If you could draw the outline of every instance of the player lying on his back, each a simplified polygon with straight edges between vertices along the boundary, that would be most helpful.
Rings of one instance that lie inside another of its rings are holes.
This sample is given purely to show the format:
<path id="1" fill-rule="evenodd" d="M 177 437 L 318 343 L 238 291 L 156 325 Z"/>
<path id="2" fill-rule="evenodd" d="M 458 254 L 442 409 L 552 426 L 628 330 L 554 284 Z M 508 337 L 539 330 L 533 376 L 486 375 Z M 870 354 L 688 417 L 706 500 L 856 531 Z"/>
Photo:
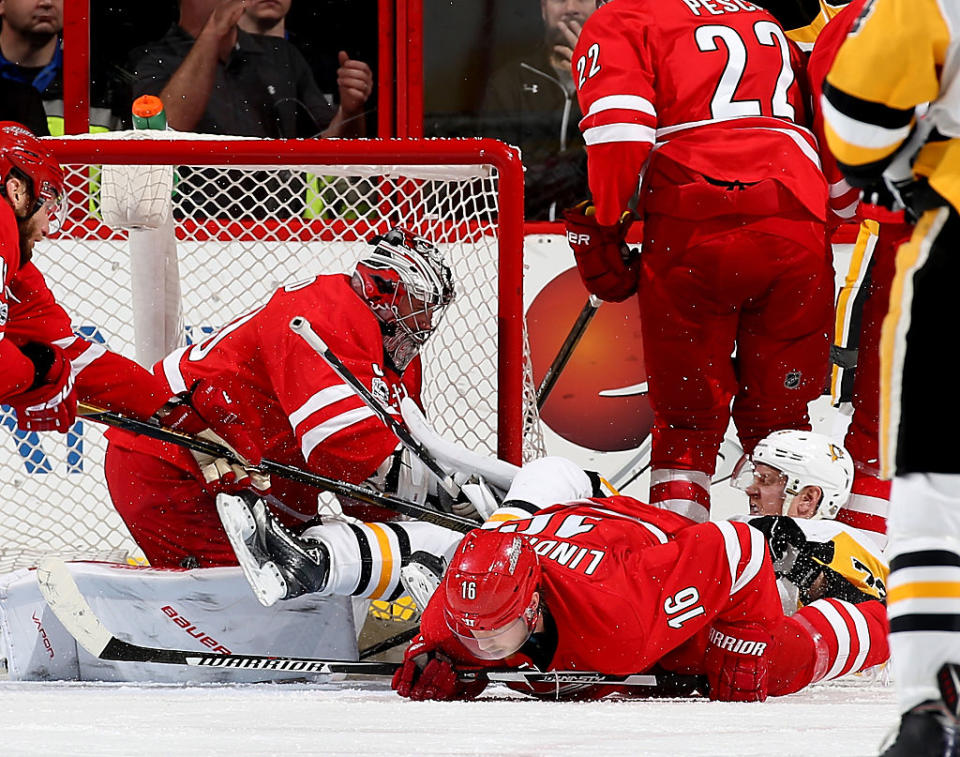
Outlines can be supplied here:
<path id="1" fill-rule="evenodd" d="M 194 392 L 210 384 L 227 389 L 237 400 L 236 413 L 242 426 L 261 442 L 264 457 L 352 483 L 369 481 L 382 491 L 423 503 L 432 483 L 421 463 L 398 445 L 396 437 L 323 358 L 287 326 L 293 317 L 302 315 L 352 373 L 399 419 L 398 401 L 407 395 L 419 402 L 421 375 L 419 352 L 454 297 L 452 274 L 435 245 L 399 227 L 373 239 L 374 248 L 359 261 L 353 274 L 324 275 L 277 290 L 265 305 L 232 321 L 207 340 L 173 352 L 154 367 L 173 391 Z M 214 503 L 216 494 L 236 484 L 233 473 L 202 469 L 185 449 L 119 430 L 111 430 L 105 465 L 111 499 L 153 567 L 202 567 L 236 563 L 218 519 Z M 316 491 L 306 486 L 274 478 L 268 501 L 283 523 L 300 525 L 317 514 Z M 347 513 L 375 521 L 395 515 L 382 509 L 346 506 Z"/>
<path id="2" fill-rule="evenodd" d="M 855 474 L 852 458 L 843 447 L 824 435 L 809 431 L 781 430 L 760 441 L 751 456 L 742 458 L 735 468 L 731 480 L 732 485 L 745 491 L 749 500 L 749 516 L 736 516 L 731 520 L 743 520 L 764 533 L 772 556 L 785 611 L 790 614 L 800 605 L 825 596 L 858 602 L 866 598 L 885 599 L 888 568 L 877 535 L 833 520 L 850 497 Z"/>
<path id="3" fill-rule="evenodd" d="M 642 672 L 656 664 L 679 673 L 711 673 L 716 698 L 758 698 L 791 692 L 811 682 L 875 665 L 887 659 L 883 603 L 861 596 L 862 604 L 823 598 L 800 611 L 795 622 L 784 617 L 770 559 L 760 532 L 743 523 L 694 524 L 690 519 L 624 497 L 598 498 L 589 477 L 567 460 L 546 458 L 527 464 L 515 478 L 503 506 L 488 524 L 499 534 L 518 534 L 520 554 L 532 555 L 545 584 L 536 589 L 552 612 L 533 614 L 543 622 L 538 632 L 532 619 L 516 646 L 495 660 L 512 664 L 528 658 L 543 669 L 590 669 L 613 674 Z M 348 593 L 380 598 L 377 587 L 395 590 L 402 553 L 389 562 L 377 550 L 365 528 L 338 523 L 311 527 L 296 537 L 270 517 L 263 502 L 249 496 L 220 495 L 217 506 L 240 563 L 257 596 L 264 604 L 309 592 Z M 404 671 L 395 681 L 402 694 L 419 698 L 457 698 L 477 695 L 484 685 L 459 681 L 452 665 L 483 666 L 477 644 L 463 636 L 464 625 L 446 626 L 450 592 L 482 593 L 479 588 L 498 580 L 480 581 L 475 587 L 451 586 L 470 545 L 486 537 L 473 530 L 459 547 L 439 591 L 430 600 L 422 621 L 423 637 L 412 645 Z M 442 555 L 442 530 L 427 523 L 391 523 L 390 539 L 405 540 L 406 554 L 423 548 Z M 756 649 L 771 644 L 760 660 L 707 647 L 711 627 Z M 485 619 L 498 634 L 521 617 L 533 596 L 528 594 L 513 608 L 517 615 L 508 619 L 499 611 Z M 723 676 L 742 667 L 751 683 L 734 685 Z M 601 696 L 611 689 L 565 689 L 569 695 Z M 446 533 L 447 554 L 457 543 L 461 535 Z M 532 632 L 532 643 L 524 647 L 525 658 L 512 656 Z M 549 506 L 558 499 L 578 499 L 571 504 Z M 427 534 L 433 534 L 433 549 L 422 541 Z M 522 588 L 511 584 L 507 592 L 514 597 Z"/>

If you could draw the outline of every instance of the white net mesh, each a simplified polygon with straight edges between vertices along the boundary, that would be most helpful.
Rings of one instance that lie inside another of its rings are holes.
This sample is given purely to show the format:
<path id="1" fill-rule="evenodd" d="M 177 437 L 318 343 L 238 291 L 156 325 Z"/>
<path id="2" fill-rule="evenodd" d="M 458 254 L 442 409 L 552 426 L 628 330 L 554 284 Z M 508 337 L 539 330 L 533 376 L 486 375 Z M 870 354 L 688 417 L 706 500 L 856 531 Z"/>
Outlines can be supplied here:
<path id="1" fill-rule="evenodd" d="M 147 148 L 142 158 L 110 168 L 107 176 L 95 162 L 109 153 L 111 142 L 90 142 L 90 163 L 64 162 L 72 214 L 56 238 L 37 245 L 35 260 L 81 336 L 149 364 L 182 341 L 197 341 L 234 317 L 262 303 L 276 287 L 323 272 L 348 271 L 367 248 L 364 239 L 400 223 L 437 242 L 453 269 L 458 296 L 424 351 L 424 399 L 428 415 L 440 433 L 486 455 L 497 454 L 497 418 L 505 412 L 525 415 L 524 457 L 543 453 L 527 363 L 505 367 L 525 375 L 527 404 L 498 392 L 498 331 L 513 328 L 525 342 L 522 318 L 505 324 L 498 321 L 499 246 L 497 172 L 492 166 L 431 167 L 428 158 L 414 166 L 288 164 L 280 166 L 232 166 L 178 165 L 173 173 Z M 1 411 L 5 449 L 0 455 L 0 505 L 3 509 L 3 536 L 0 540 L 0 571 L 31 562 L 37 553 L 68 551 L 92 553 L 136 548 L 110 503 L 102 472 L 104 445 L 100 426 L 80 420 L 69 435 L 17 433 L 12 411 Z M 170 213 L 161 206 L 170 202 L 170 176 L 175 176 Z"/>

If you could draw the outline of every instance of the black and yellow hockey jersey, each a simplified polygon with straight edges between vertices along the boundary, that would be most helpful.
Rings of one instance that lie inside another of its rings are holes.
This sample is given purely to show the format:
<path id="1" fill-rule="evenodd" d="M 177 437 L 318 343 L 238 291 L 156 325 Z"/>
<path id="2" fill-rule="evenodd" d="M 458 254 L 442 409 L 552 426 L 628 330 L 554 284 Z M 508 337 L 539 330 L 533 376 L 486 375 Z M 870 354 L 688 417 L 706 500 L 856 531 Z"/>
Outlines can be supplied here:
<path id="1" fill-rule="evenodd" d="M 916 175 L 928 178 L 930 186 L 955 208 L 960 208 L 960 96 L 960 39 L 951 36 L 950 28 L 960 28 L 960 5 L 932 0 L 868 0 L 838 54 L 826 81 L 822 101 L 827 141 L 848 179 L 864 186 L 878 179 L 917 125 L 918 107 L 930 103 L 923 124 L 935 137 L 923 145 L 912 166 Z"/>

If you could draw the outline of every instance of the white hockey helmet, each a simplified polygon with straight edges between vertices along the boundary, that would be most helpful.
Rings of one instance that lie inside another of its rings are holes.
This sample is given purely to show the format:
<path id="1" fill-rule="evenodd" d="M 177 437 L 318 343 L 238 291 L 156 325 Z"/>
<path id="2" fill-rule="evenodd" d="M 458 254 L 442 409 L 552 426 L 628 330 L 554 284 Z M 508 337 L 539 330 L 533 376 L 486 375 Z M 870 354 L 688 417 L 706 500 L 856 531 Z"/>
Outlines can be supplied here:
<path id="1" fill-rule="evenodd" d="M 744 458 L 733 473 L 734 485 L 743 488 L 746 472 L 752 477 L 754 464 L 763 464 L 786 474 L 785 493 L 797 495 L 806 486 L 818 486 L 823 492 L 821 502 L 811 519 L 833 519 L 849 497 L 854 475 L 854 466 L 851 457 L 844 447 L 826 436 L 812 431 L 782 430 L 771 433 L 758 443 L 754 450 L 750 461 L 753 465 L 743 466 Z"/>

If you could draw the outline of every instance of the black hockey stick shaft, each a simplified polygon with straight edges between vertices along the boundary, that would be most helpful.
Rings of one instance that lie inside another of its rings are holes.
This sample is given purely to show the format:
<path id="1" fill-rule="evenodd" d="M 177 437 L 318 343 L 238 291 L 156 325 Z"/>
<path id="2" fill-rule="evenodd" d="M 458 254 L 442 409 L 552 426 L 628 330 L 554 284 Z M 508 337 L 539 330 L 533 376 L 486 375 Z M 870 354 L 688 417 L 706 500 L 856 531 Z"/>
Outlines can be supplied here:
<path id="1" fill-rule="evenodd" d="M 586 302 L 554 359 L 545 374 L 537 391 L 537 409 L 541 409 L 555 386 L 560 375 L 569 361 L 575 349 L 603 301 L 591 294 Z"/>
<path id="2" fill-rule="evenodd" d="M 369 390 L 332 351 L 322 338 L 316 333 L 305 316 L 295 316 L 290 323 L 290 329 L 299 336 L 326 361 L 339 377 L 345 381 L 361 399 L 396 436 L 403 445 L 423 463 L 449 495 L 455 499 L 459 496 L 459 488 L 448 473 L 444 471 L 426 448 L 403 426 L 394 418 L 377 398 Z"/>
<path id="3" fill-rule="evenodd" d="M 263 458 L 256 469 L 289 480 L 373 505 L 456 531 L 464 533 L 478 526 L 477 522 L 449 513 L 443 513 L 410 501 L 381 494 L 363 486 L 325 477 L 297 467 Z M 216 443 L 148 421 L 143 421 L 83 403 L 78 403 L 78 411 L 83 417 L 96 422 L 122 429 L 187 448 L 200 453 L 223 458 L 243 464 L 230 449 Z"/>
<path id="4" fill-rule="evenodd" d="M 365 659 L 376 655 L 394 648 L 411 640 L 419 633 L 420 629 L 419 625 L 407 629 L 371 645 L 359 651 L 359 655 L 360 659 Z"/>

